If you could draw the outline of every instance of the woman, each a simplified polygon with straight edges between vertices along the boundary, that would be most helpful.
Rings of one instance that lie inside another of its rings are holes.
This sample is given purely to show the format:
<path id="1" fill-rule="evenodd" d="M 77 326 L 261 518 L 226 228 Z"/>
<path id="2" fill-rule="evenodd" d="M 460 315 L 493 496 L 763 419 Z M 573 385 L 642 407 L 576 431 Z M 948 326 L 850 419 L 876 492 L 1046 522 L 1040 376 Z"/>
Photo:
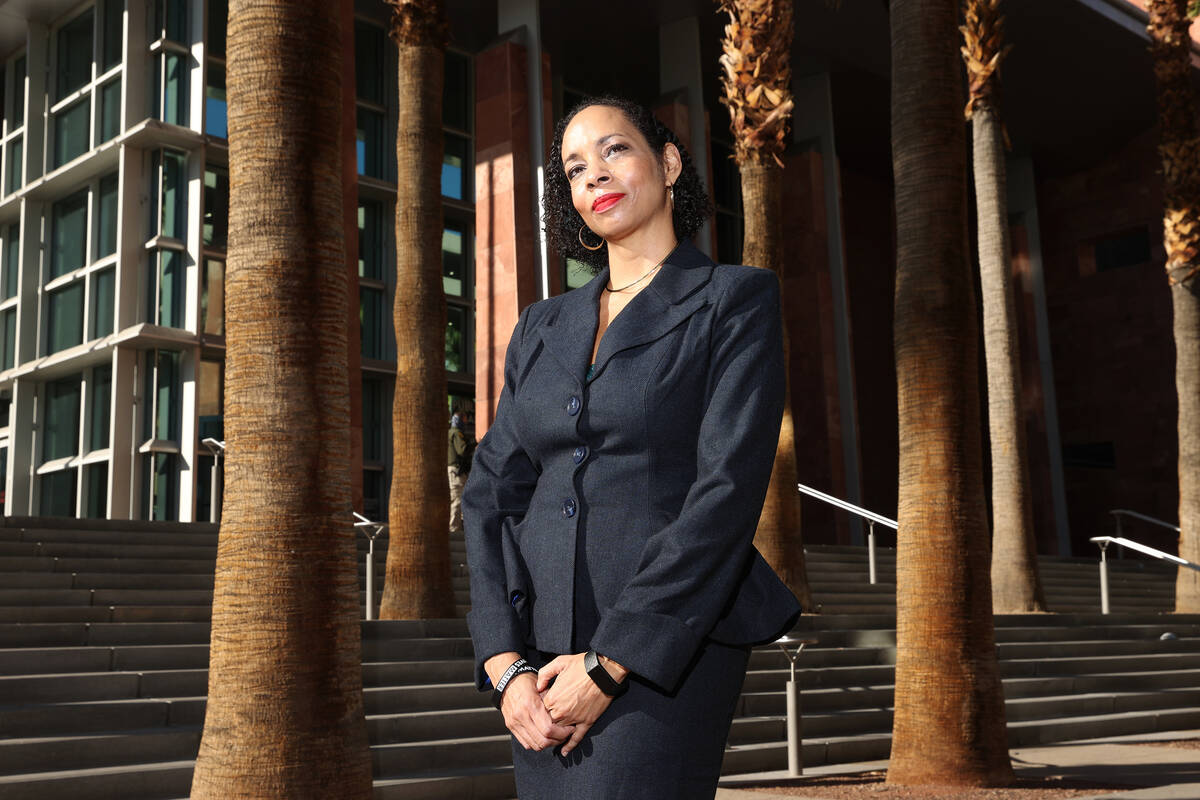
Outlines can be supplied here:
<path id="1" fill-rule="evenodd" d="M 711 209 L 684 146 L 644 108 L 611 96 L 584 102 L 558 124 L 548 162 L 545 223 L 550 242 L 562 254 L 591 264 L 598 272 L 587 286 L 524 309 L 507 348 L 504 387 L 494 423 L 478 447 L 463 501 L 472 604 L 468 618 L 477 660 L 477 685 L 490 690 L 512 734 L 517 789 L 521 800 L 712 797 L 751 645 L 775 639 L 800 613 L 795 599 L 751 545 L 773 463 L 784 395 L 779 289 L 774 273 L 756 268 L 716 265 L 688 242 Z"/>

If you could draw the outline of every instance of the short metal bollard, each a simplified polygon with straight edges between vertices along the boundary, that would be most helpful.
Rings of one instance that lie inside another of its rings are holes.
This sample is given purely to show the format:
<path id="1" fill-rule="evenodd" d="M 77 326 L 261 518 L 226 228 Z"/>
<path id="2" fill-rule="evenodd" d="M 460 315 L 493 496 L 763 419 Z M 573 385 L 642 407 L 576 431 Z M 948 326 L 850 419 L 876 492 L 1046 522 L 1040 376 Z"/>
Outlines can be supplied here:
<path id="1" fill-rule="evenodd" d="M 1108 542 L 1102 541 L 1097 543 L 1100 549 L 1099 576 L 1100 581 L 1101 603 L 1101 613 L 1106 615 L 1110 613 L 1110 602 L 1109 587 L 1106 554 L 1106 550 Z"/>
<path id="2" fill-rule="evenodd" d="M 790 776 L 799 776 L 803 774 L 802 735 L 801 728 L 802 717 L 800 701 L 800 689 L 796 680 L 796 663 L 805 646 L 818 643 L 816 639 L 784 636 L 775 642 L 784 653 L 790 663 L 790 676 L 786 686 L 787 717 L 788 769 Z M 797 646 L 794 655 L 787 649 L 791 646 Z"/>
<path id="3" fill-rule="evenodd" d="M 368 552 L 366 556 L 365 603 L 365 620 L 370 621 L 374 620 L 374 555 L 376 539 L 385 528 L 385 524 L 372 522 L 354 511 L 354 516 L 358 521 L 353 525 L 357 528 L 362 528 L 368 539 Z"/>

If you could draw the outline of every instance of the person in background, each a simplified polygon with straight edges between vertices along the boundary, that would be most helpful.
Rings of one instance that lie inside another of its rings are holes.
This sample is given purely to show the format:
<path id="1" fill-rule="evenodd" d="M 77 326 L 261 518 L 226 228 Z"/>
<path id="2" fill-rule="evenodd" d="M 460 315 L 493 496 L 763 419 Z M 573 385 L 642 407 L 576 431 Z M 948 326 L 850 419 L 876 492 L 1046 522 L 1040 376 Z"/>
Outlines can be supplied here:
<path id="1" fill-rule="evenodd" d="M 450 492 L 450 508 L 449 531 L 452 535 L 463 532 L 462 501 L 463 488 L 470 469 L 474 448 L 474 444 L 466 429 L 469 419 L 469 413 L 458 403 L 454 403 L 448 435 L 448 477 Z"/>

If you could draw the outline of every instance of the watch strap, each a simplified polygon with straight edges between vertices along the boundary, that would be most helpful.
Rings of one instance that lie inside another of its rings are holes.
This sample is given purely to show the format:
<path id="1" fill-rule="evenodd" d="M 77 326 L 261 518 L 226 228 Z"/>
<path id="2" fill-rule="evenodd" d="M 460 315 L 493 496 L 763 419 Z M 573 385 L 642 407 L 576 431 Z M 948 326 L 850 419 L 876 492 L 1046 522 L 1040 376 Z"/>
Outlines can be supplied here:
<path id="1" fill-rule="evenodd" d="M 617 683 L 600 662 L 597 654 L 594 650 L 590 650 L 585 653 L 584 660 L 584 668 L 590 678 L 603 693 L 611 697 L 617 697 L 625 693 L 628 688 L 628 681 Z"/>

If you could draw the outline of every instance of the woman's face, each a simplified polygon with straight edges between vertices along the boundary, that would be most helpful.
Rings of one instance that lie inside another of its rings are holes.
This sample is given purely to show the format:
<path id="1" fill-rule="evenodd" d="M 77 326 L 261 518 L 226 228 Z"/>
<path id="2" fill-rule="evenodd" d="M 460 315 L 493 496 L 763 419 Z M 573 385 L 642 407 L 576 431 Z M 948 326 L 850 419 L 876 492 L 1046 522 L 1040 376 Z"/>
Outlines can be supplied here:
<path id="1" fill-rule="evenodd" d="M 667 198 L 667 188 L 679 175 L 679 155 L 674 145 L 668 144 L 662 154 L 653 152 L 649 144 L 623 112 L 614 107 L 597 105 L 588 107 L 576 114 L 564 131 L 561 154 L 565 173 L 571 189 L 573 205 L 591 230 L 608 240 L 620 240 L 660 215 L 670 218 L 671 210 Z"/>

